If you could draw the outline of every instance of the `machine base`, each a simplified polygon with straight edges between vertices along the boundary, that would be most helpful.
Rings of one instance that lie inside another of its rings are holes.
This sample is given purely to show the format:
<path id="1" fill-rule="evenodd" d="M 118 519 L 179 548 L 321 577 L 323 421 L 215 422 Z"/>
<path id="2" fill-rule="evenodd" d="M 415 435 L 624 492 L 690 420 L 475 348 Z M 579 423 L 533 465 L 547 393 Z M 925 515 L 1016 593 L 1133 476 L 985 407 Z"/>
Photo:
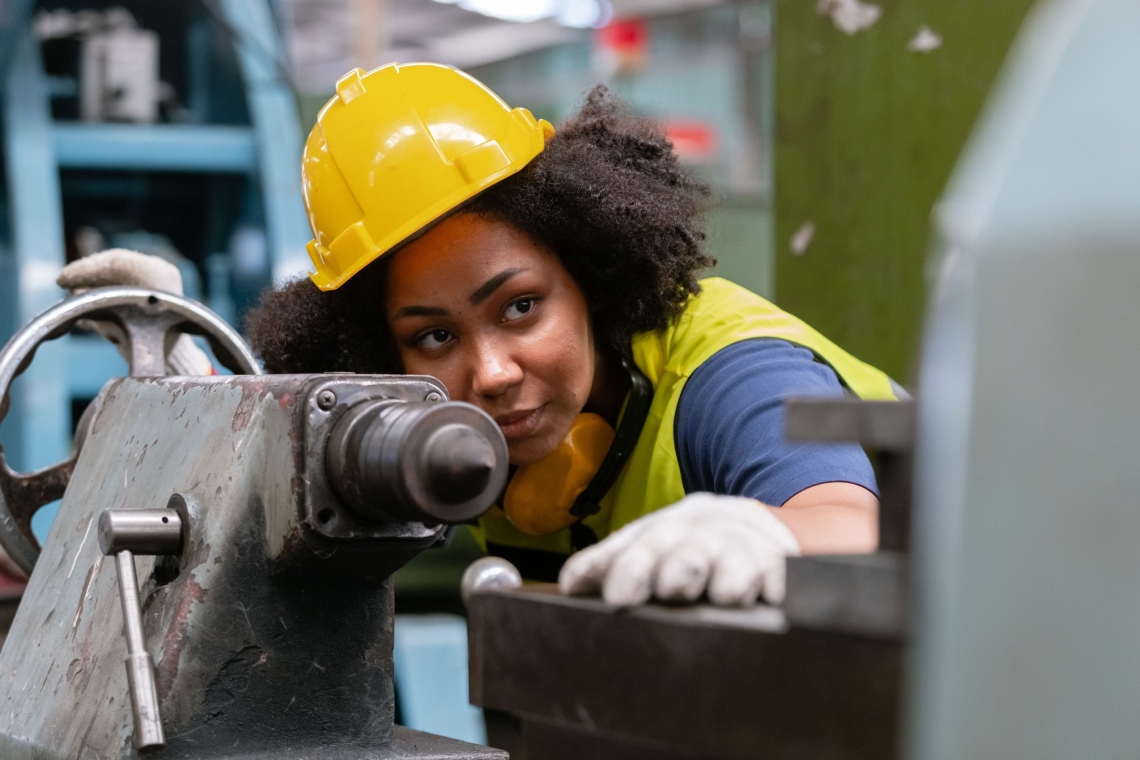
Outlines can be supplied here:
<path id="1" fill-rule="evenodd" d="M 756 758 L 842 758 L 846 760 L 884 760 L 898 756 L 904 642 L 896 637 L 875 637 L 791 626 L 781 610 L 761 605 L 746 609 L 648 604 L 627 609 L 608 606 L 601 599 L 561 596 L 554 584 L 479 590 L 468 601 L 471 702 L 517 719 L 517 736 L 495 737 L 518 760 L 698 760 L 752 760 Z"/>
<path id="2" fill-rule="evenodd" d="M 391 744 L 383 747 L 335 746 L 297 748 L 279 745 L 262 750 L 239 752 L 232 754 L 208 750 L 204 752 L 167 748 L 145 755 L 156 760 L 279 760 L 285 758 L 292 760 L 508 760 L 508 752 L 422 732 L 397 725 L 393 727 Z M 54 753 L 37 748 L 20 741 L 0 736 L 0 755 L 6 760 L 44 760 L 62 757 Z M 131 757 L 138 757 L 137 753 L 127 751 Z"/>
<path id="3" fill-rule="evenodd" d="M 246 752 L 232 755 L 226 754 L 210 755 L 204 760 L 280 760 L 285 757 L 295 760 L 508 760 L 508 753 L 500 750 L 418 731 L 397 725 L 393 729 L 393 737 L 390 746 L 375 748 L 353 747 L 336 747 L 295 749 L 278 747 L 262 752 Z M 166 751 L 155 754 L 156 758 L 167 757 Z"/>

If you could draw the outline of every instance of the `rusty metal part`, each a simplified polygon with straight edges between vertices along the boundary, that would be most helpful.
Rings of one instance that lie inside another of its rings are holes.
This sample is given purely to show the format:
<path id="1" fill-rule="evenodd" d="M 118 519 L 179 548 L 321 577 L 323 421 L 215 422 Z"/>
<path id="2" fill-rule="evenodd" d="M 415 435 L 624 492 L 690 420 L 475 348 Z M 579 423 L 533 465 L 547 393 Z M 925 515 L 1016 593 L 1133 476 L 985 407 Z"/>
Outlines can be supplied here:
<path id="1" fill-rule="evenodd" d="M 326 474 L 336 493 L 354 512 L 367 519 L 394 517 L 436 524 L 452 524 L 470 521 L 487 510 L 502 493 L 508 472 L 508 450 L 500 428 L 486 413 L 469 404 L 459 402 L 415 403 L 379 400 L 354 405 L 333 428 L 326 451 Z"/>
<path id="2" fill-rule="evenodd" d="M 323 760 L 406 757 L 505 760 L 501 752 L 417 734 L 394 727 L 392 572 L 441 537 L 444 528 L 393 519 L 369 525 L 370 533 L 334 539 L 312 527 L 308 509 L 343 508 L 330 490 L 315 491 L 309 475 L 324 471 L 324 453 L 309 437 L 311 413 L 333 418 L 357 400 L 399 396 L 418 402 L 440 386 L 428 378 L 340 375 L 273 375 L 256 377 L 118 378 L 105 386 L 53 530 L 0 655 L 8 689 L 0 691 L 0 758 L 134 759 L 131 721 L 124 720 L 129 691 L 122 661 L 122 620 L 114 571 L 98 547 L 98 520 L 104 509 L 145 510 L 166 504 L 183 522 L 182 553 L 173 557 L 136 557 L 146 647 L 155 664 L 155 682 L 166 742 L 161 758 L 310 758 Z M 333 388 L 339 402 L 332 415 L 316 408 L 320 389 Z"/>
<path id="3" fill-rule="evenodd" d="M 471 700 L 474 704 L 512 714 L 522 719 L 518 760 L 588 757 L 659 758 L 848 758 L 852 760 L 880 760 L 897 756 L 903 649 L 900 642 L 788 628 L 782 613 L 775 608 L 725 609 L 701 605 L 682 607 L 647 605 L 626 609 L 613 608 L 598 599 L 560 596 L 552 585 L 475 591 L 468 602 Z"/>
<path id="4" fill-rule="evenodd" d="M 261 371 L 254 357 L 242 339 L 221 317 L 195 301 L 168 293 L 148 289 L 112 287 L 93 289 L 60 302 L 37 317 L 12 337 L 0 353 L 0 421 L 7 411 L 12 381 L 30 364 L 40 343 L 67 335 L 80 319 L 110 322 L 118 326 L 127 336 L 130 372 L 134 376 L 165 375 L 165 352 L 176 331 L 200 335 L 208 340 L 218 361 L 236 373 L 258 375 Z M 31 518 L 40 507 L 62 497 L 75 465 L 75 454 L 63 462 L 33 473 L 16 473 L 7 466 L 0 446 L 0 544 L 25 572 L 31 573 L 39 554 L 39 547 L 31 530 Z"/>

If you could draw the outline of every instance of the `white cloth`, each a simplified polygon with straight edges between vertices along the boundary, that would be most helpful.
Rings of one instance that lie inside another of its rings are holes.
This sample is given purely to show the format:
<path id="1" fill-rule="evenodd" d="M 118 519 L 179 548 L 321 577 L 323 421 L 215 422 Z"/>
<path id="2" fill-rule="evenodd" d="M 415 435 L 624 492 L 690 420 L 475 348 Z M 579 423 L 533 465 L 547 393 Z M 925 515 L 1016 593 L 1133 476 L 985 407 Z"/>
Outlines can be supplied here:
<path id="1" fill-rule="evenodd" d="M 81 259 L 65 266 L 57 278 L 57 284 L 73 293 L 79 293 L 92 288 L 111 286 L 132 286 L 154 289 L 179 295 L 183 294 L 181 275 L 174 265 L 158 257 L 124 249 L 111 249 Z M 209 356 L 197 346 L 189 336 L 179 335 L 165 359 L 168 375 L 212 375 L 213 369 Z M 121 355 L 129 361 L 129 352 L 126 337 L 119 327 L 111 323 L 81 320 L 81 327 L 95 331 L 116 345 Z"/>
<path id="2" fill-rule="evenodd" d="M 750 606 L 762 595 L 771 604 L 781 604 L 785 594 L 785 556 L 800 554 L 800 547 L 789 529 L 766 507 L 753 499 L 696 492 L 674 504 L 632 522 L 594 546 L 583 550 L 569 558 L 560 572 L 559 585 L 563 595 L 587 595 L 601 592 L 607 603 L 624 606 L 642 603 L 653 597 L 669 602 L 695 602 L 706 590 L 711 603 L 724 606 Z"/>

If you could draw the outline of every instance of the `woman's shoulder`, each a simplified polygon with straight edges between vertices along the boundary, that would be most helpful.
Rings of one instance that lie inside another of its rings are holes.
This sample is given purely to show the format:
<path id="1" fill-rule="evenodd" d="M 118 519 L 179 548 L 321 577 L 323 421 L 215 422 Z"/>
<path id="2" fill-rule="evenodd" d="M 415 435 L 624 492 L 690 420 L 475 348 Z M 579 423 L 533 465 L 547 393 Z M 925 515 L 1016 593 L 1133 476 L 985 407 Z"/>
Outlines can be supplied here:
<path id="1" fill-rule="evenodd" d="M 689 300 L 682 314 L 664 329 L 635 335 L 632 341 L 634 360 L 654 383 L 665 372 L 687 376 L 717 351 L 733 343 L 752 338 L 777 338 L 799 343 L 796 339 L 804 333 L 805 325 L 760 296 L 737 284 L 720 277 L 711 277 L 700 280 L 701 291 Z"/>

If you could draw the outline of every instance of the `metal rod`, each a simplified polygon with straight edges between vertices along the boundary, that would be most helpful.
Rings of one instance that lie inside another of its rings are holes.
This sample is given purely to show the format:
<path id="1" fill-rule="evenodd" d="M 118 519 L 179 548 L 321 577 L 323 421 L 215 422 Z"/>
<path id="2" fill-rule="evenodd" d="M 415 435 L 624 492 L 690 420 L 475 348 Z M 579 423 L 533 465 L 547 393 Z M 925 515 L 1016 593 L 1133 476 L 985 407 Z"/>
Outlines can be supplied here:
<path id="1" fill-rule="evenodd" d="M 143 555 L 174 554 L 181 550 L 182 538 L 182 522 L 179 513 L 173 509 L 108 509 L 99 516 L 98 535 L 101 551 L 105 554 L 117 553 L 124 550 Z"/>
<path id="2" fill-rule="evenodd" d="M 116 553 L 116 557 L 128 655 L 125 661 L 132 706 L 135 730 L 133 739 L 136 749 L 143 750 L 163 747 L 165 743 L 158 702 L 153 661 L 146 649 L 142 623 L 140 598 L 133 553 L 124 550 Z"/>

